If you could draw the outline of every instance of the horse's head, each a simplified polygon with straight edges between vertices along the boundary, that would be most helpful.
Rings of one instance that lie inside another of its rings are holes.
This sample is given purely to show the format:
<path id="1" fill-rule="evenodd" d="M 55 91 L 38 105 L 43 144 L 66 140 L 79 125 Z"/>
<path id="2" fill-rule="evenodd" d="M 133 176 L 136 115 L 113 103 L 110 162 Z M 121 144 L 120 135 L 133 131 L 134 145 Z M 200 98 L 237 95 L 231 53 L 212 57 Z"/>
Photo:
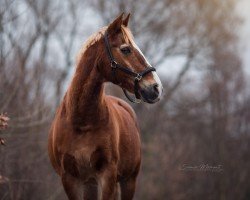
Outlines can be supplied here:
<path id="1" fill-rule="evenodd" d="M 128 27 L 129 15 L 123 20 L 123 14 L 118 17 L 107 27 L 104 38 L 105 51 L 102 55 L 101 63 L 105 66 L 101 70 L 104 76 L 107 80 L 112 82 L 118 85 L 129 92 L 134 93 L 137 99 L 141 99 L 148 103 L 154 103 L 158 101 L 161 97 L 163 88 L 160 80 L 153 67 L 149 63 L 146 59 L 141 51 L 135 43 L 133 37 L 129 28 Z"/>

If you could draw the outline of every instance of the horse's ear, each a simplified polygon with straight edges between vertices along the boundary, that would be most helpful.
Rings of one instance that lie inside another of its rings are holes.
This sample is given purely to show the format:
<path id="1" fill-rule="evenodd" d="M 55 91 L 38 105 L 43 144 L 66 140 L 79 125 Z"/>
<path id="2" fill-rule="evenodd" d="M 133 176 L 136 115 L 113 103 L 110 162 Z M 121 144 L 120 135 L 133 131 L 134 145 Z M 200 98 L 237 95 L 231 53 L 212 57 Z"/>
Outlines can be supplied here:
<path id="1" fill-rule="evenodd" d="M 130 17 L 130 12 L 125 19 L 123 21 L 123 25 L 127 27 L 128 25 L 128 24 Z"/>
<path id="2" fill-rule="evenodd" d="M 109 33 L 114 34 L 118 33 L 121 29 L 121 25 L 123 24 L 123 17 L 124 13 L 121 14 L 109 25 L 107 30 L 108 30 Z"/>

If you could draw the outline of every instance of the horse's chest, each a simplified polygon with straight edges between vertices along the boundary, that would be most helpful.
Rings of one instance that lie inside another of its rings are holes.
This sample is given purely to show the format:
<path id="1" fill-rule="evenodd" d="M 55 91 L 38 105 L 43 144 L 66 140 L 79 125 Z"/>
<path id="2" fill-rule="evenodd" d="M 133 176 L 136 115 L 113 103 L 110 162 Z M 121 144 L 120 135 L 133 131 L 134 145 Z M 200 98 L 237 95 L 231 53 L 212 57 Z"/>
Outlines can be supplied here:
<path id="1" fill-rule="evenodd" d="M 110 152 L 105 151 L 105 149 L 101 147 L 96 147 L 98 148 L 84 149 L 78 150 L 74 152 L 69 153 L 65 153 L 63 156 L 63 167 L 65 171 L 73 176 L 78 177 L 85 180 L 92 177 L 95 177 L 97 173 L 98 173 L 104 170 L 105 166 L 107 166 L 109 162 L 111 157 Z"/>
<path id="2" fill-rule="evenodd" d="M 115 150 L 115 146 L 111 137 L 105 137 L 105 135 L 96 135 L 92 134 L 87 135 L 77 138 L 72 145 L 71 149 L 64 155 L 63 160 L 65 171 L 67 171 L 72 175 L 86 179 L 87 177 L 94 176 L 98 173 L 102 171 L 109 163 L 115 159 L 117 160 L 117 150 Z"/>

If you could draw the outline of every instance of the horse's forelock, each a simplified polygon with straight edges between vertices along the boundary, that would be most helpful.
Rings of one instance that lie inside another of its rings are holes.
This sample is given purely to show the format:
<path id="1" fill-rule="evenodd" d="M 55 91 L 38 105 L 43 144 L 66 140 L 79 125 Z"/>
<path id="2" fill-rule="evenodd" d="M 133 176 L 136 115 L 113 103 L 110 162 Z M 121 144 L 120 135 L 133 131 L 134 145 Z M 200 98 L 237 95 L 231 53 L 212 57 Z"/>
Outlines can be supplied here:
<path id="1" fill-rule="evenodd" d="M 134 44 L 134 39 L 132 34 L 129 28 L 123 25 L 122 24 L 121 28 L 123 35 L 124 38 L 127 44 L 128 43 Z"/>
<path id="2" fill-rule="evenodd" d="M 77 62 L 78 64 L 80 60 L 83 55 L 88 48 L 93 45 L 101 39 L 108 27 L 106 26 L 102 28 L 97 32 L 91 35 L 84 44 L 81 48 L 77 56 Z M 123 25 L 121 27 L 122 34 L 126 42 L 127 43 L 131 43 L 133 45 L 135 44 L 132 33 L 131 32 L 129 28 Z"/>

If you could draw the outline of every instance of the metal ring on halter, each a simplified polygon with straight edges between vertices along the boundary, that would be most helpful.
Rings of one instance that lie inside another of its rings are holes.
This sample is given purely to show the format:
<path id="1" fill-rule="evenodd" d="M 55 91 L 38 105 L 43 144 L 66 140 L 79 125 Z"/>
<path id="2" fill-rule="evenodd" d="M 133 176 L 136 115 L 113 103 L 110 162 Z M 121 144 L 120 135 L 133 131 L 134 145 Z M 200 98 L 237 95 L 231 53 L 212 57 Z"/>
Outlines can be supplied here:
<path id="1" fill-rule="evenodd" d="M 117 68 L 118 63 L 114 60 L 112 61 L 111 62 L 111 67 L 113 68 Z"/>
<path id="2" fill-rule="evenodd" d="M 135 78 L 135 80 L 139 82 L 142 78 L 142 76 L 139 72 Z"/>

